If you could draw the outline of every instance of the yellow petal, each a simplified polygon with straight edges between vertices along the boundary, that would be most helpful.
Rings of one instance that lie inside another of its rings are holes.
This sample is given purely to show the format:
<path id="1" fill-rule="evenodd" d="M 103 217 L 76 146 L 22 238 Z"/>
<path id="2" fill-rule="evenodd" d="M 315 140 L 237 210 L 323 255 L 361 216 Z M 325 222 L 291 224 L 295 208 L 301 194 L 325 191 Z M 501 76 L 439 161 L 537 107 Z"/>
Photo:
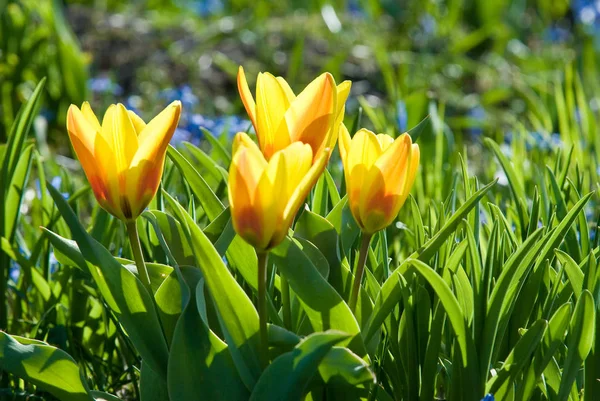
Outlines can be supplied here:
<path id="1" fill-rule="evenodd" d="M 273 238 L 272 243 L 278 244 L 283 240 L 299 209 L 325 169 L 329 158 L 329 149 L 319 155 L 313 163 L 313 158 L 312 151 L 306 148 L 301 152 L 296 152 L 296 157 L 301 160 L 293 161 L 299 170 L 295 172 L 293 171 L 288 172 L 287 179 L 296 184 L 291 185 L 287 185 L 287 188 L 295 187 L 292 194 L 288 200 L 283 215 L 283 222 Z M 306 170 L 307 165 L 311 167 Z"/>
<path id="2" fill-rule="evenodd" d="M 125 191 L 130 202 L 133 211 L 145 208 L 147 204 L 155 195 L 162 175 L 166 150 L 179 121 L 181 110 L 181 104 L 178 100 L 168 106 L 145 126 L 137 138 L 139 142 L 139 147 L 135 153 L 128 167 L 127 181 L 128 185 Z"/>
<path id="3" fill-rule="evenodd" d="M 381 153 L 381 149 L 379 143 L 375 134 L 367 129 L 360 129 L 352 139 L 346 156 L 344 166 L 348 198 L 348 202 L 353 215 L 359 225 L 362 227 L 360 211 L 360 197 L 363 190 L 365 177 Z"/>
<path id="4" fill-rule="evenodd" d="M 257 78 L 256 95 L 256 106 L 257 136 L 261 150 L 268 160 L 275 152 L 284 148 L 290 143 L 290 136 L 284 121 L 284 116 L 290 105 L 287 95 L 281 85 L 275 77 L 268 73 L 260 73 Z"/>
<path id="5" fill-rule="evenodd" d="M 339 127 L 343 122 L 345 111 L 345 104 L 351 89 L 351 81 L 345 81 L 337 86 L 337 91 L 335 109 L 335 120 L 332 126 L 331 131 L 330 138 L 327 146 L 333 149 L 338 138 Z"/>
<path id="6" fill-rule="evenodd" d="M 128 109 L 128 113 L 132 123 L 138 136 L 143 130 L 146 126 L 146 124 L 141 117 L 140 117 L 133 111 Z"/>
<path id="7" fill-rule="evenodd" d="M 267 166 L 267 162 L 256 146 L 247 146 L 244 142 L 243 133 L 239 133 L 235 139 L 239 143 L 233 155 L 232 161 L 230 166 L 228 188 L 230 208 L 234 228 L 241 237 L 253 246 L 261 248 L 265 246 L 269 239 L 264 236 L 264 217 L 262 209 L 255 207 L 255 197 L 259 183 Z"/>
<path id="8" fill-rule="evenodd" d="M 394 143 L 394 138 L 388 135 L 384 134 L 377 134 L 377 139 L 379 143 L 382 150 L 383 151 L 385 151 L 388 147 Z"/>
<path id="9" fill-rule="evenodd" d="M 106 141 L 93 126 L 89 120 L 75 105 L 71 105 L 68 110 L 67 117 L 67 129 L 71 142 L 93 191 L 96 198 L 101 205 L 111 213 L 117 215 L 119 210 L 116 207 L 107 182 L 113 173 L 105 169 L 111 165 L 102 161 L 112 159 L 112 152 Z"/>
<path id="10" fill-rule="evenodd" d="M 291 103 L 296 97 L 293 91 L 285 79 L 281 77 L 277 77 L 277 81 L 278 81 L 282 89 L 286 95 L 289 103 Z"/>
<path id="11" fill-rule="evenodd" d="M 418 144 L 413 144 L 411 150 L 409 165 L 409 169 L 408 176 L 399 201 L 399 209 L 401 209 L 405 202 L 413 186 L 418 168 L 420 160 L 420 150 Z"/>
<path id="12" fill-rule="evenodd" d="M 258 128 L 256 118 L 256 107 L 254 99 L 248 85 L 245 75 L 243 67 L 239 66 L 237 78 L 238 91 L 248 115 L 254 127 L 256 132 L 258 132 Z"/>
<path id="13" fill-rule="evenodd" d="M 409 158 L 411 151 L 411 138 L 407 133 L 396 139 L 378 159 L 370 169 L 364 181 L 360 198 L 360 214 L 364 232 L 371 233 L 383 229 L 395 219 L 400 209 L 400 201 L 408 176 Z"/>
<path id="14" fill-rule="evenodd" d="M 81 111 L 82 113 L 93 128 L 97 131 L 101 131 L 101 127 L 97 117 L 93 111 L 89 103 L 90 102 L 85 101 L 82 105 Z"/>
<path id="15" fill-rule="evenodd" d="M 296 98 L 291 104 L 285 115 L 285 120 L 288 132 L 290 137 L 293 142 L 298 141 L 309 144 L 313 150 L 313 157 L 316 158 L 321 151 L 329 144 L 329 139 L 328 135 L 331 127 L 334 121 L 333 109 L 336 99 L 335 83 L 330 73 L 324 73 L 309 84 Z"/>
<path id="16" fill-rule="evenodd" d="M 126 108 L 121 104 L 115 105 L 111 105 L 105 114 L 102 124 L 102 133 L 107 142 L 112 145 L 114 156 L 114 160 L 118 172 L 122 172 L 127 170 L 138 148 L 138 138 Z M 122 180 L 122 190 L 125 190 L 125 184 Z"/>

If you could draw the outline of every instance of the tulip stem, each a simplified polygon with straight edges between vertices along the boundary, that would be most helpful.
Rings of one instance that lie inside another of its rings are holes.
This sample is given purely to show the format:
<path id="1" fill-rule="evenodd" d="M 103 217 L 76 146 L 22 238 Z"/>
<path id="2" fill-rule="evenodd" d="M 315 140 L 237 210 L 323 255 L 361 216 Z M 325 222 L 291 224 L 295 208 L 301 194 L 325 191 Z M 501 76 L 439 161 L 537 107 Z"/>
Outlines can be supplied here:
<path id="1" fill-rule="evenodd" d="M 269 359 L 268 352 L 268 342 L 267 321 L 268 317 L 267 310 L 266 294 L 267 276 L 268 252 L 260 251 L 257 250 L 258 264 L 258 309 L 259 317 L 260 339 L 260 353 L 262 368 L 264 369 L 267 367 Z"/>
<path id="2" fill-rule="evenodd" d="M 134 258 L 137 268 L 139 277 L 151 297 L 153 298 L 153 293 L 151 288 L 151 284 L 150 280 L 143 255 L 139 235 L 137 228 L 136 221 L 134 220 L 126 223 L 127 230 L 133 254 Z"/>
<path id="3" fill-rule="evenodd" d="M 281 283 L 281 294 L 282 300 L 283 318 L 283 322 L 286 329 L 292 330 L 291 317 L 290 293 L 289 285 L 286 278 L 280 273 Z"/>
<path id="4" fill-rule="evenodd" d="M 354 314 L 356 307 L 360 288 L 365 265 L 368 254 L 370 242 L 373 234 L 362 233 L 361 246 L 359 253 L 359 257 L 354 278 L 349 304 L 350 309 Z"/>

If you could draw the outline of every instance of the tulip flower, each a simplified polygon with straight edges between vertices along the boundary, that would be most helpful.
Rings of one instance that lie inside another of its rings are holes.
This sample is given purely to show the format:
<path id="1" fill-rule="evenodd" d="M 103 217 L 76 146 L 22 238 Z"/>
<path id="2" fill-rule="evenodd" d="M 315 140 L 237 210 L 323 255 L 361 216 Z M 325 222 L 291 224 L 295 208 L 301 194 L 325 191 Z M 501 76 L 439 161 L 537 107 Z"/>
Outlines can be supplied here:
<path id="1" fill-rule="evenodd" d="M 232 160 L 229 173 L 229 202 L 232 221 L 236 233 L 256 249 L 258 260 L 258 305 L 262 364 L 265 368 L 268 363 L 267 306 L 266 299 L 267 263 L 269 250 L 281 243 L 288 231 L 299 208 L 325 168 L 330 154 L 329 149 L 325 148 L 315 159 L 312 147 L 307 143 L 294 142 L 275 152 L 267 160 L 256 144 L 244 133 L 238 133 L 234 139 Z M 284 300 L 284 322 L 289 314 L 289 296 L 286 282 L 282 275 L 282 296 Z"/>
<path id="2" fill-rule="evenodd" d="M 415 179 L 419 162 L 420 154 L 418 144 L 412 144 L 411 137 L 406 133 L 395 139 L 387 135 L 381 134 L 377 135 L 366 129 L 360 129 L 351 140 L 346 126 L 341 126 L 340 131 L 339 147 L 344 170 L 349 206 L 354 218 L 363 232 L 367 234 L 372 234 L 388 226 L 393 222 L 407 198 Z"/>
<path id="3" fill-rule="evenodd" d="M 343 123 L 340 128 L 339 148 L 344 170 L 349 206 L 353 216 L 362 231 L 362 242 L 348 306 L 354 311 L 357 303 L 364 267 L 369 248 L 370 241 L 374 233 L 385 228 L 393 222 L 407 198 L 415 179 L 420 157 L 419 145 L 412 144 L 411 137 L 406 133 L 395 139 L 385 134 L 376 135 L 367 129 L 360 129 L 352 139 Z"/>
<path id="4" fill-rule="evenodd" d="M 229 202 L 234 229 L 243 239 L 260 251 L 266 251 L 278 245 L 287 233 L 299 208 L 325 168 L 329 156 L 329 152 L 322 152 L 313 164 L 313 152 L 310 145 L 298 142 L 293 143 L 278 151 L 267 161 L 256 144 L 244 133 L 237 133 L 233 146 L 233 156 L 229 173 Z"/>
<path id="5" fill-rule="evenodd" d="M 334 79 L 331 74 L 327 73 L 322 74 L 309 84 L 297 97 L 283 77 L 276 77 L 268 73 L 259 73 L 256 84 L 256 101 L 252 96 L 242 67 L 240 65 L 238 73 L 238 89 L 243 103 L 255 129 L 261 151 L 268 161 L 278 151 L 295 142 L 301 142 L 311 145 L 314 161 L 325 151 L 330 154 L 336 142 L 340 125 L 344 117 L 345 103 L 349 93 L 351 85 L 350 81 L 345 81 L 336 86 Z"/>
<path id="6" fill-rule="evenodd" d="M 67 117 L 67 128 L 71 142 L 100 206 L 116 217 L 126 222 L 135 220 L 156 194 L 162 174 L 166 150 L 170 140 L 177 126 L 181 112 L 181 103 L 175 100 L 147 124 L 131 110 L 127 110 L 122 104 L 112 105 L 107 109 L 101 124 L 92 110 L 88 102 L 83 103 L 81 109 L 74 105 L 70 106 Z"/>

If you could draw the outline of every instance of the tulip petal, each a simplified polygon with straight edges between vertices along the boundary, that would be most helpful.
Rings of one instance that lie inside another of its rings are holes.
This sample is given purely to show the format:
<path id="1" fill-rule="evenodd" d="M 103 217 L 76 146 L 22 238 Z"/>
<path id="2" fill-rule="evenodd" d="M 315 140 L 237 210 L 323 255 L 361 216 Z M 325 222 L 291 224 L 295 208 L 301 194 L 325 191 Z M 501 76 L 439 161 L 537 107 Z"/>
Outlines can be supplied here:
<path id="1" fill-rule="evenodd" d="M 138 148 L 138 139 L 133 125 L 130 119 L 126 109 L 121 103 L 117 105 L 111 105 L 106 112 L 102 124 L 102 134 L 106 140 L 111 145 L 114 156 L 114 162 L 119 173 L 126 171 Z M 122 177 L 119 182 L 124 192 L 126 185 Z"/>
<path id="2" fill-rule="evenodd" d="M 238 87 L 238 91 L 248 115 L 254 127 L 256 132 L 258 132 L 258 127 L 256 119 L 256 107 L 254 99 L 248 85 L 245 75 L 244 70 L 242 66 L 238 67 L 237 83 Z"/>
<path id="3" fill-rule="evenodd" d="M 409 165 L 408 177 L 404 186 L 399 202 L 399 209 L 401 209 L 405 202 L 413 186 L 418 168 L 420 160 L 420 150 L 418 144 L 413 144 L 411 150 Z"/>
<path id="4" fill-rule="evenodd" d="M 283 213 L 283 223 L 280 225 L 285 229 L 278 231 L 271 243 L 277 244 L 283 240 L 299 209 L 325 169 L 329 158 L 329 149 L 326 149 L 326 152 L 322 152 L 311 165 L 309 164 L 313 159 L 313 155 L 306 150 L 301 153 L 299 152 L 296 157 L 305 160 L 296 161 L 297 166 L 301 166 L 298 171 L 292 171 L 288 173 L 287 179 L 293 182 L 298 182 L 294 185 L 288 185 L 287 188 L 295 187 L 293 192 L 287 201 L 285 209 Z M 304 169 L 309 165 L 311 167 L 307 170 Z"/>
<path id="5" fill-rule="evenodd" d="M 281 77 L 276 78 L 281 87 L 283 91 L 286 95 L 289 103 L 291 103 L 296 97 L 295 93 L 293 91 L 285 79 Z"/>
<path id="6" fill-rule="evenodd" d="M 339 127 L 343 122 L 345 111 L 345 104 L 351 89 L 351 81 L 345 81 L 337 86 L 337 92 L 335 110 L 335 120 L 333 125 L 331 129 L 331 133 L 328 142 L 327 146 L 331 149 L 333 149 L 338 138 Z"/>
<path id="7" fill-rule="evenodd" d="M 75 105 L 71 105 L 68 110 L 67 117 L 67 129 L 71 142 L 93 191 L 96 198 L 100 204 L 112 214 L 118 215 L 118 209 L 113 207 L 114 203 L 111 194 L 108 183 L 115 173 L 114 171 L 107 171 L 111 164 L 103 162 L 111 159 L 112 152 L 110 147 L 103 137 L 79 108 Z"/>
<path id="8" fill-rule="evenodd" d="M 132 123 L 138 136 L 143 130 L 146 126 L 146 124 L 141 117 L 140 117 L 133 111 L 128 109 L 128 113 Z"/>
<path id="9" fill-rule="evenodd" d="M 327 136 L 334 121 L 333 110 L 336 99 L 335 83 L 330 73 L 324 73 L 309 84 L 296 98 L 291 104 L 285 115 L 285 129 L 288 132 L 292 142 L 298 141 L 311 145 L 314 159 L 329 143 L 329 138 Z M 280 127 L 279 130 L 284 130 L 284 127 Z"/>
<path id="10" fill-rule="evenodd" d="M 101 132 L 101 127 L 97 117 L 93 111 L 89 103 L 87 101 L 82 104 L 81 111 L 81 113 L 84 115 L 86 119 L 90 124 L 97 132 Z"/>
<path id="11" fill-rule="evenodd" d="M 143 209 L 156 193 L 162 174 L 166 150 L 170 140 L 177 126 L 181 112 L 181 102 L 175 100 L 145 126 L 143 130 L 138 134 L 139 146 L 128 166 L 127 180 L 129 184 L 124 191 L 130 201 L 132 210 Z"/>
<path id="12" fill-rule="evenodd" d="M 256 247 L 264 247 L 268 241 L 264 234 L 264 210 L 255 207 L 255 198 L 259 181 L 261 180 L 268 165 L 260 151 L 255 145 L 249 145 L 245 139 L 249 139 L 245 133 L 238 133 L 235 140 L 236 144 L 229 172 L 229 202 L 234 228 L 239 235 L 252 245 Z"/>
<path id="13" fill-rule="evenodd" d="M 380 230 L 390 224 L 396 217 L 400 209 L 400 201 L 408 176 L 408 164 L 411 151 L 411 140 L 409 134 L 404 134 L 396 139 L 390 147 L 381 155 L 370 169 L 364 179 L 359 202 L 359 212 L 364 231 L 370 233 Z"/>
<path id="14" fill-rule="evenodd" d="M 290 143 L 290 136 L 284 120 L 284 116 L 290 105 L 288 98 L 284 89 L 275 77 L 268 73 L 260 73 L 257 78 L 256 95 L 256 104 L 257 136 L 261 150 L 268 160 L 275 152 L 284 148 Z"/>

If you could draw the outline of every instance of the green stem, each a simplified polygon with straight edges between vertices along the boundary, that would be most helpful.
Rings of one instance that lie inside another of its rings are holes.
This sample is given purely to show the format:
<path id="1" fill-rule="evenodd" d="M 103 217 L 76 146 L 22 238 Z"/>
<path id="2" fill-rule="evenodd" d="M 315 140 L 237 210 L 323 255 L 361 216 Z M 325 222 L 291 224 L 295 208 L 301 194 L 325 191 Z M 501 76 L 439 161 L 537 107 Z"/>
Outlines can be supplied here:
<path id="1" fill-rule="evenodd" d="M 286 278 L 280 273 L 281 283 L 282 309 L 283 309 L 283 320 L 285 328 L 292 331 L 291 307 L 290 298 L 290 292 L 289 285 Z"/>
<path id="2" fill-rule="evenodd" d="M 354 278 L 349 304 L 350 309 L 354 313 L 355 311 L 364 270 L 365 264 L 368 254 L 370 241 L 373 235 L 374 234 L 368 234 L 362 233 L 361 247 L 359 253 L 359 258 L 355 273 Z"/>
<path id="3" fill-rule="evenodd" d="M 0 249 L 0 330 L 4 330 L 8 331 L 8 310 L 7 289 L 8 273 L 10 266 L 10 258 Z"/>
<path id="4" fill-rule="evenodd" d="M 153 297 L 153 293 L 151 288 L 151 284 L 149 276 L 143 256 L 140 239 L 137 228 L 136 221 L 134 220 L 126 223 L 127 230 L 134 258 L 137 268 L 140 279 L 147 290 L 150 296 Z"/>
<path id="5" fill-rule="evenodd" d="M 260 335 L 260 345 L 261 363 L 264 370 L 267 367 L 269 359 L 268 352 L 268 343 L 267 320 L 268 319 L 266 294 L 268 253 L 263 251 L 257 251 L 258 261 L 258 306 Z"/>

